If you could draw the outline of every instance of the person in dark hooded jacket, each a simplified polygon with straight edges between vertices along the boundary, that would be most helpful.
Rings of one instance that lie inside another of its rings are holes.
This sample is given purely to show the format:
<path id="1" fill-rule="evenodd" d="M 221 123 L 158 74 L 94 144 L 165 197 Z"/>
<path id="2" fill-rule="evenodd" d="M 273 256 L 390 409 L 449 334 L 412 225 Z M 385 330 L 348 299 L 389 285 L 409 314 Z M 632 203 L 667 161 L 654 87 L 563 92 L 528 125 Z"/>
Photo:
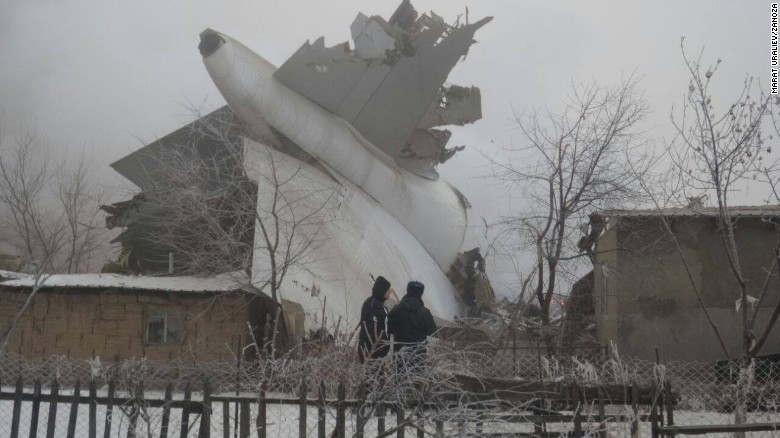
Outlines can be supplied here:
<path id="1" fill-rule="evenodd" d="M 418 367 L 422 364 L 426 351 L 425 343 L 427 338 L 436 332 L 437 327 L 430 311 L 425 307 L 421 297 L 424 291 L 424 285 L 416 281 L 410 281 L 407 286 L 407 294 L 402 298 L 401 302 L 392 309 L 388 316 L 388 326 L 390 333 L 394 337 L 395 351 L 399 352 L 403 349 L 409 349 L 412 367 Z"/>
<path id="2" fill-rule="evenodd" d="M 381 276 L 377 276 L 372 291 L 372 295 L 364 301 L 361 312 L 359 343 L 359 351 L 361 362 L 372 359 L 377 359 L 386 356 L 389 350 L 389 335 L 387 323 L 387 318 L 388 312 L 384 304 L 392 292 L 390 282 Z"/>

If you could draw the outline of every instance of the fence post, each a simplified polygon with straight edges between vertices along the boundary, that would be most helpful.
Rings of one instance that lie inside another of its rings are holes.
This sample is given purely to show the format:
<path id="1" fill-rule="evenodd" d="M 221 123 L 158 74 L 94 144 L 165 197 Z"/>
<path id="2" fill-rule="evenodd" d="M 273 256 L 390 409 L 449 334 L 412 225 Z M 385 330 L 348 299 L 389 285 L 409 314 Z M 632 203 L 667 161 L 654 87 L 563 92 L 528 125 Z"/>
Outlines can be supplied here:
<path id="1" fill-rule="evenodd" d="M 33 403 L 32 407 L 31 416 L 30 438 L 38 438 L 38 427 L 39 413 L 41 397 L 41 383 L 39 379 L 36 379 L 34 384 Z"/>
<path id="2" fill-rule="evenodd" d="M 512 335 L 513 357 L 513 375 L 518 377 L 517 349 L 516 336 L 516 328 L 513 323 L 510 327 L 512 331 Z"/>
<path id="3" fill-rule="evenodd" d="M 651 432 L 652 438 L 658 438 L 659 434 L 658 429 L 659 425 L 658 424 L 658 418 L 657 414 L 658 408 L 656 401 L 658 400 L 653 400 L 652 404 L 651 413 Z"/>
<path id="4" fill-rule="evenodd" d="M 579 387 L 575 384 L 573 388 L 575 392 L 575 396 L 573 401 L 575 402 L 574 419 L 574 437 L 580 437 L 583 435 L 582 424 L 582 417 L 581 413 L 583 405 L 583 399 L 582 392 Z"/>
<path id="5" fill-rule="evenodd" d="M 47 432 L 46 438 L 54 438 L 54 434 L 56 425 L 57 399 L 59 388 L 59 384 L 56 378 L 55 378 L 52 383 L 50 394 L 48 423 Z"/>
<path id="6" fill-rule="evenodd" d="M 267 407 L 265 390 L 261 388 L 258 398 L 258 414 L 256 420 L 256 427 L 258 438 L 266 438 L 267 434 Z M 246 408 L 247 420 L 249 416 L 249 406 L 247 403 Z"/>
<path id="7" fill-rule="evenodd" d="M 381 434 L 385 432 L 385 426 L 386 406 L 383 401 L 379 401 L 377 408 L 377 434 Z"/>
<path id="8" fill-rule="evenodd" d="M 106 409 L 106 413 L 104 425 L 104 438 L 110 438 L 111 434 L 111 429 L 113 417 L 113 411 L 115 388 L 115 382 L 113 378 L 109 379 L 108 396 L 108 403 Z"/>
<path id="9" fill-rule="evenodd" d="M 188 382 L 185 387 L 184 402 L 183 402 L 181 422 L 180 433 L 180 438 L 187 438 L 189 426 L 189 418 L 191 407 L 191 388 Z"/>
<path id="10" fill-rule="evenodd" d="M 97 412 L 96 387 L 96 383 L 94 379 L 91 379 L 89 386 L 89 429 L 88 433 L 90 438 L 96 438 L 96 429 L 97 417 L 96 419 Z"/>
<path id="11" fill-rule="evenodd" d="M 605 400 L 603 388 L 597 386 L 598 406 L 598 413 L 600 418 L 599 435 L 600 438 L 607 438 L 607 432 L 606 430 L 607 426 L 605 410 Z"/>
<path id="12" fill-rule="evenodd" d="M 68 423 L 67 436 L 69 438 L 75 438 L 75 433 L 76 425 L 78 409 L 80 398 L 80 381 L 81 380 L 77 379 L 73 394 L 71 400 L 71 404 Z"/>
<path id="13" fill-rule="evenodd" d="M 631 401 L 632 409 L 634 416 L 632 420 L 631 429 L 631 438 L 638 438 L 639 422 L 638 406 L 639 400 L 639 389 L 635 380 L 632 385 L 631 396 Z"/>
<path id="14" fill-rule="evenodd" d="M 534 433 L 538 436 L 540 436 L 543 432 L 544 431 L 543 427 L 543 423 L 535 422 L 533 424 L 534 429 Z M 537 399 L 532 402 L 531 405 L 533 407 L 541 408 L 541 399 Z M 539 412 L 538 410 L 533 410 L 533 411 L 534 416 L 538 416 Z"/>
<path id="15" fill-rule="evenodd" d="M 133 405 L 131 409 L 130 419 L 127 432 L 127 438 L 135 438 L 136 436 L 137 421 L 140 410 L 143 403 L 143 380 L 141 380 L 136 387 L 136 390 L 133 399 Z"/>
<path id="16" fill-rule="evenodd" d="M 160 438 L 167 438 L 169 429 L 170 413 L 172 397 L 172 385 L 173 384 L 169 383 L 166 388 L 164 398 L 163 414 L 162 414 Z"/>
<path id="17" fill-rule="evenodd" d="M 673 407 L 674 401 L 673 396 L 671 390 L 671 385 L 669 380 L 666 380 L 664 384 L 664 401 L 666 406 L 667 416 L 667 425 L 671 427 L 674 423 L 673 412 Z M 668 435 L 673 438 L 676 436 L 673 434 Z"/>
<path id="18" fill-rule="evenodd" d="M 10 436 L 15 438 L 18 437 L 19 431 L 20 419 L 22 403 L 23 384 L 23 380 L 20 374 L 16 382 L 14 401 L 11 428 L 11 434 Z"/>
<path id="19" fill-rule="evenodd" d="M 325 423 L 326 415 L 325 410 L 326 406 L 325 395 L 325 388 L 324 383 L 325 382 L 321 381 L 319 386 L 318 403 L 318 438 L 326 438 L 326 428 Z"/>
<path id="20" fill-rule="evenodd" d="M 302 378 L 300 388 L 299 411 L 299 438 L 307 438 L 307 387 L 305 378 Z"/>
<path id="21" fill-rule="evenodd" d="M 402 403 L 396 403 L 397 410 L 396 415 L 397 419 L 396 424 L 398 428 L 397 433 L 397 438 L 405 438 L 405 428 L 403 424 L 405 420 L 405 416 L 404 407 Z"/>
<path id="22" fill-rule="evenodd" d="M 210 390 L 211 390 L 208 378 L 205 378 L 203 384 L 203 411 L 201 415 L 200 428 L 198 436 L 200 438 L 209 438 L 211 429 L 211 397 Z"/>
<path id="23" fill-rule="evenodd" d="M 338 400 L 337 403 L 337 422 L 336 426 L 337 430 L 337 438 L 345 438 L 346 412 L 346 407 L 345 403 L 346 395 L 346 389 L 345 384 L 342 380 L 338 386 L 337 395 Z"/>
<path id="24" fill-rule="evenodd" d="M 226 400 L 222 402 L 223 422 L 223 437 L 230 437 L 230 418 L 229 411 L 230 407 L 229 402 Z"/>
<path id="25" fill-rule="evenodd" d="M 363 413 L 363 409 L 366 402 L 366 393 L 367 391 L 365 385 L 360 385 L 358 392 L 358 398 L 356 416 L 356 425 L 355 438 L 364 438 L 365 419 Z"/>
<path id="26" fill-rule="evenodd" d="M 242 400 L 239 407 L 239 438 L 248 438 L 249 434 L 250 410 L 248 401 Z M 258 412 L 258 423 L 259 421 L 259 414 Z"/>

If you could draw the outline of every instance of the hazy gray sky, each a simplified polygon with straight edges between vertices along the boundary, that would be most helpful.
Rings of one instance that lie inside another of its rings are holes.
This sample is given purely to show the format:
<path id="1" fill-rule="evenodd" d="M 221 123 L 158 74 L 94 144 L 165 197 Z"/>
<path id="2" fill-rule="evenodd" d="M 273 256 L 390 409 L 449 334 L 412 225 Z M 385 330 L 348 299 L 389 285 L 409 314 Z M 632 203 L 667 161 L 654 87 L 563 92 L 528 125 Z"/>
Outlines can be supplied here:
<path id="1" fill-rule="evenodd" d="M 215 1 L 193 0 L 110 2 L 94 0 L 0 0 L 0 116 L 7 130 L 31 125 L 59 151 L 72 151 L 86 145 L 97 164 L 104 169 L 103 179 L 113 175 L 106 165 L 141 146 L 138 137 L 148 141 L 171 132 L 191 116 L 184 107 L 188 102 L 216 109 L 224 103 L 203 66 L 197 48 L 199 33 L 208 26 L 235 38 L 278 66 L 305 41 L 324 35 L 329 46 L 349 39 L 349 26 L 358 11 L 388 17 L 399 3 L 390 0 L 308 1 L 253 0 Z M 439 169 L 444 176 L 467 196 L 473 205 L 472 220 L 507 210 L 507 202 L 482 178 L 484 161 L 477 151 L 492 154 L 496 143 L 522 141 L 511 120 L 513 109 L 559 105 L 571 83 L 595 80 L 608 85 L 631 73 L 637 74 L 655 111 L 647 126 L 650 136 L 669 136 L 668 115 L 673 102 L 680 102 L 688 84 L 679 49 L 680 36 L 686 36 L 688 51 L 696 53 L 706 45 L 705 60 L 723 59 L 716 90 L 722 99 L 730 95 L 748 73 L 758 76 L 766 89 L 769 83 L 769 1 L 624 1 L 417 0 L 412 2 L 420 12 L 433 10 L 450 22 L 468 6 L 471 21 L 490 15 L 496 18 L 477 33 L 478 44 L 473 46 L 466 61 L 455 67 L 448 81 L 462 85 L 476 85 L 482 89 L 484 119 L 471 126 L 455 129 L 450 145 L 466 144 L 468 148 Z"/>

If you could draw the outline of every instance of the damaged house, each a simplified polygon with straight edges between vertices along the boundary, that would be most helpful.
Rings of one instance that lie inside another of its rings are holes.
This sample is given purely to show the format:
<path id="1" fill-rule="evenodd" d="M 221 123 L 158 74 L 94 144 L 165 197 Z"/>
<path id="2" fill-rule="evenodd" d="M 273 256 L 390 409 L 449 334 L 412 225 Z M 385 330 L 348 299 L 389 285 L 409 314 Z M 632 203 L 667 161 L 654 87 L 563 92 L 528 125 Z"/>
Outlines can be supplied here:
<path id="1" fill-rule="evenodd" d="M 597 237 L 593 254 L 594 268 L 592 284 L 597 340 L 604 345 L 614 343 L 622 355 L 654 360 L 656 347 L 664 360 L 723 360 L 723 352 L 690 282 L 695 282 L 703 303 L 719 330 L 730 355 L 738 358 L 742 347 L 742 325 L 738 287 L 731 274 L 725 252 L 717 230 L 717 208 L 704 207 L 665 209 L 661 212 L 671 226 L 675 239 L 671 239 L 663 227 L 657 210 L 623 210 L 607 211 L 591 217 L 591 227 Z M 748 281 L 749 303 L 756 315 L 757 327 L 763 327 L 771 316 L 780 298 L 777 276 L 768 274 L 775 269 L 775 246 L 778 240 L 777 219 L 780 215 L 780 206 L 762 207 L 732 207 L 729 212 L 735 222 L 735 235 L 743 271 Z M 776 324 L 761 352 L 767 354 L 780 352 L 780 327 Z M 769 292 L 763 302 L 757 302 L 765 286 Z M 680 251 L 684 254 L 688 269 L 682 261 Z"/>
<path id="2" fill-rule="evenodd" d="M 268 315 L 262 314 L 258 296 L 252 289 L 240 284 L 246 283 L 246 275 L 229 274 L 208 278 L 182 276 L 170 277 L 146 277 L 111 274 L 73 274 L 53 275 L 38 279 L 26 274 L 0 272 L 0 323 L 8 328 L 38 280 L 44 284 L 37 292 L 29 308 L 22 314 L 9 342 L 7 351 L 31 360 L 45 359 L 53 355 L 61 355 L 80 360 L 100 357 L 103 362 L 144 357 L 158 361 L 181 360 L 201 361 L 216 360 L 233 361 L 238 354 L 249 358 L 255 352 L 249 335 L 248 324 L 255 326 L 265 324 Z"/>
<path id="3" fill-rule="evenodd" d="M 493 294 L 476 253 L 460 253 L 466 230 L 468 200 L 456 189 L 440 178 L 436 169 L 464 146 L 446 147 L 452 133 L 443 127 L 473 123 L 482 117 L 479 88 L 446 83 L 450 70 L 469 53 L 476 32 L 492 18 L 449 24 L 433 12 L 420 14 L 405 0 L 389 18 L 358 14 L 350 27 L 352 41 L 327 46 L 322 38 L 307 42 L 278 68 L 227 35 L 208 29 L 201 33 L 198 49 L 209 74 L 227 105 L 113 163 L 112 167 L 142 190 L 132 199 L 105 207 L 108 226 L 123 229 L 115 241 L 122 245 L 120 258 L 104 267 L 106 272 L 155 275 L 212 275 L 235 271 L 245 272 L 263 299 L 280 302 L 288 319 L 303 316 L 310 331 L 331 326 L 354 327 L 373 276 L 384 275 L 399 289 L 412 278 L 426 284 L 426 303 L 436 318 L 449 321 L 490 306 Z"/>

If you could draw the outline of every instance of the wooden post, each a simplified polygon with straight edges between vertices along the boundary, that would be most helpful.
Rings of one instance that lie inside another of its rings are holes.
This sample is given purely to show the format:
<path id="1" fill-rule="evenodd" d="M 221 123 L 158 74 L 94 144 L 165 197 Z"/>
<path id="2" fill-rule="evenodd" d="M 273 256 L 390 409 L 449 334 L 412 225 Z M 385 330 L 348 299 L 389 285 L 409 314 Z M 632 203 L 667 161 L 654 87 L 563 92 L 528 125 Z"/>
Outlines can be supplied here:
<path id="1" fill-rule="evenodd" d="M 41 383 L 39 379 L 36 379 L 34 385 L 33 402 L 31 414 L 30 438 L 38 438 L 38 425 L 39 415 L 41 396 Z"/>
<path id="2" fill-rule="evenodd" d="M 658 410 L 657 403 L 653 400 L 651 411 L 651 434 L 652 438 L 659 438 L 658 427 L 658 415 L 657 417 Z"/>
<path id="3" fill-rule="evenodd" d="M 319 386 L 318 403 L 318 438 L 326 438 L 326 422 L 325 424 L 326 414 L 325 387 L 323 381 L 321 381 Z"/>
<path id="4" fill-rule="evenodd" d="M 239 438 L 248 438 L 249 436 L 250 410 L 248 401 L 242 400 L 239 407 Z M 259 420 L 259 414 L 258 417 Z"/>
<path id="5" fill-rule="evenodd" d="M 55 378 L 52 383 L 50 395 L 49 400 L 49 412 L 46 438 L 54 438 L 56 423 L 57 402 L 57 398 L 59 389 L 59 384 L 56 378 Z"/>
<path id="6" fill-rule="evenodd" d="M 534 422 L 534 432 L 537 436 L 541 436 L 544 430 L 543 431 L 542 423 L 536 422 Z M 531 406 L 541 408 L 540 403 L 541 405 L 541 401 L 542 400 L 538 399 L 532 402 Z M 535 417 L 537 415 L 539 411 L 534 409 L 534 413 Z"/>
<path id="7" fill-rule="evenodd" d="M 597 387 L 598 405 L 598 411 L 600 419 L 599 432 L 599 438 L 606 438 L 607 436 L 606 426 L 607 426 L 605 410 L 605 399 L 602 387 Z"/>
<path id="8" fill-rule="evenodd" d="M 201 415 L 200 427 L 198 437 L 201 438 L 210 438 L 211 424 L 211 401 L 210 386 L 208 378 L 205 378 L 203 384 L 203 411 Z"/>
<path id="9" fill-rule="evenodd" d="M 239 397 L 240 390 L 240 386 L 241 362 L 241 358 L 243 354 L 243 351 L 240 333 L 237 337 L 237 352 L 236 357 L 237 361 L 236 372 L 236 378 L 235 395 Z M 240 403 L 236 402 L 234 408 L 234 438 L 239 431 L 239 407 Z M 225 437 L 227 438 L 227 434 Z"/>
<path id="10" fill-rule="evenodd" d="M 230 437 L 230 418 L 229 411 L 230 407 L 229 402 L 226 400 L 222 402 L 223 424 L 223 437 L 227 438 Z"/>
<path id="11" fill-rule="evenodd" d="M 22 404 L 23 384 L 23 380 L 21 376 L 19 376 L 16 382 L 12 417 L 11 432 L 10 436 L 14 438 L 18 437 L 19 431 L 21 410 Z"/>
<path id="12" fill-rule="evenodd" d="M 180 438 L 187 438 L 188 434 L 189 424 L 189 417 L 191 409 L 191 388 L 188 382 L 185 387 L 185 391 L 183 403 L 182 412 L 180 431 Z"/>
<path id="13" fill-rule="evenodd" d="M 363 413 L 363 409 L 365 405 L 366 401 L 366 393 L 367 391 L 365 385 L 361 385 L 358 390 L 358 398 L 356 418 L 356 425 L 355 438 L 364 438 L 365 420 Z"/>
<path id="14" fill-rule="evenodd" d="M 346 389 L 345 384 L 342 380 L 338 387 L 337 394 L 338 401 L 337 402 L 337 417 L 336 421 L 337 435 L 338 438 L 345 438 L 346 418 L 346 407 L 345 403 L 346 395 Z"/>
<path id="15" fill-rule="evenodd" d="M 631 392 L 631 399 L 632 411 L 634 415 L 631 426 L 631 438 L 638 438 L 639 424 L 639 415 L 638 411 L 639 397 L 639 388 L 636 382 L 633 382 Z"/>
<path id="16" fill-rule="evenodd" d="M 257 434 L 258 438 L 266 438 L 267 434 L 267 413 L 266 396 L 265 391 L 261 389 L 259 393 L 258 400 L 258 414 L 256 420 L 256 426 Z M 249 416 L 248 407 L 249 407 L 247 403 L 247 417 Z"/>
<path id="17" fill-rule="evenodd" d="M 583 405 L 584 399 L 581 389 L 575 385 L 574 387 L 575 395 L 574 400 L 576 404 L 575 406 L 573 423 L 574 421 L 574 437 L 579 437 L 583 436 L 582 423 L 582 415 L 581 413 Z"/>
<path id="18" fill-rule="evenodd" d="M 307 416 L 306 418 L 307 410 L 307 387 L 305 378 L 303 378 L 300 385 L 299 412 L 299 438 L 307 438 Z"/>
<path id="19" fill-rule="evenodd" d="M 381 434 L 385 432 L 385 426 L 386 406 L 384 402 L 380 401 L 377 407 L 377 434 Z"/>
<path id="20" fill-rule="evenodd" d="M 405 422 L 405 414 L 403 404 L 399 403 L 395 406 L 397 406 L 397 410 L 396 415 L 397 419 L 396 423 L 398 428 L 397 433 L 397 438 L 405 438 L 405 427 L 401 425 Z"/>
<path id="21" fill-rule="evenodd" d="M 518 376 L 517 352 L 516 333 L 516 329 L 513 323 L 510 327 L 512 331 L 512 335 L 513 357 L 513 376 Z"/>
<path id="22" fill-rule="evenodd" d="M 106 409 L 106 413 L 104 425 L 104 438 L 110 438 L 111 434 L 111 429 L 113 417 L 112 413 L 113 411 L 115 388 L 115 383 L 113 378 L 109 379 L 108 396 L 108 401 Z"/>
<path id="23" fill-rule="evenodd" d="M 71 405 L 69 415 L 67 434 L 67 438 L 75 438 L 75 433 L 78 409 L 80 398 L 80 380 L 77 379 L 73 394 L 71 400 Z"/>
<path id="24" fill-rule="evenodd" d="M 161 429 L 160 438 L 167 438 L 169 430 L 170 413 L 172 398 L 172 384 L 169 383 L 166 388 L 164 397 L 164 401 L 163 412 L 161 422 Z"/>
<path id="25" fill-rule="evenodd" d="M 96 382 L 91 378 L 89 386 L 89 429 L 88 433 L 90 438 L 96 438 L 97 409 Z"/>
<path id="26" fill-rule="evenodd" d="M 133 405 L 131 409 L 130 419 L 129 421 L 127 433 L 127 438 L 135 438 L 136 436 L 137 421 L 143 401 L 143 380 L 141 380 L 137 386 L 133 399 Z"/>
<path id="27" fill-rule="evenodd" d="M 670 426 L 674 425 L 673 410 L 673 398 L 671 390 L 671 383 L 667 380 L 664 384 L 664 402 L 666 406 L 667 416 L 667 425 Z M 673 438 L 676 436 L 672 433 L 668 435 Z"/>

